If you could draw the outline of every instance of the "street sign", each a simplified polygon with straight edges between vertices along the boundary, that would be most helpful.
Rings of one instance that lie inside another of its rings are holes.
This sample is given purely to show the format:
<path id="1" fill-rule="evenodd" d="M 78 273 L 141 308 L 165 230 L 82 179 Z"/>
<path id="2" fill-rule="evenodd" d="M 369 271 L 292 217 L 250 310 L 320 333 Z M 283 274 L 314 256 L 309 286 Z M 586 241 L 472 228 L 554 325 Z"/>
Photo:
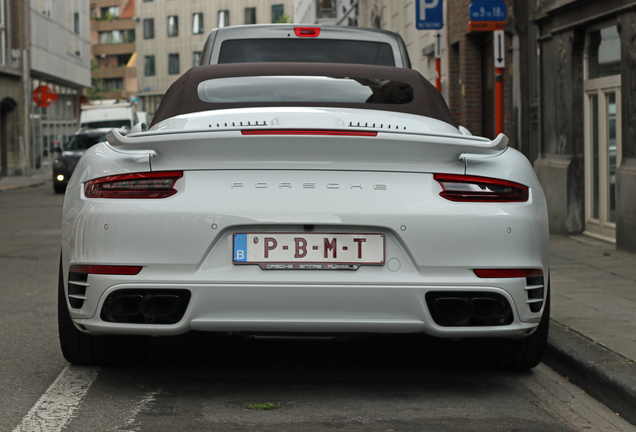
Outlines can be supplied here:
<path id="1" fill-rule="evenodd" d="M 505 26 L 505 21 L 469 21 L 469 31 L 489 31 L 504 30 Z"/>
<path id="2" fill-rule="evenodd" d="M 494 32 L 494 68 L 505 68 L 505 48 L 504 31 L 500 30 Z"/>
<path id="3" fill-rule="evenodd" d="M 475 21 L 505 21 L 507 16 L 507 11 L 505 3 L 489 2 L 479 2 L 477 3 L 471 3 L 469 12 L 470 20 Z"/>
<path id="4" fill-rule="evenodd" d="M 45 108 L 49 106 L 53 102 L 57 102 L 58 97 L 56 92 L 49 87 L 44 85 L 41 85 L 34 89 L 32 95 L 32 99 L 35 104 L 40 107 Z"/>
<path id="5" fill-rule="evenodd" d="M 443 28 L 443 0 L 416 0 L 416 28 L 420 30 L 438 30 Z"/>

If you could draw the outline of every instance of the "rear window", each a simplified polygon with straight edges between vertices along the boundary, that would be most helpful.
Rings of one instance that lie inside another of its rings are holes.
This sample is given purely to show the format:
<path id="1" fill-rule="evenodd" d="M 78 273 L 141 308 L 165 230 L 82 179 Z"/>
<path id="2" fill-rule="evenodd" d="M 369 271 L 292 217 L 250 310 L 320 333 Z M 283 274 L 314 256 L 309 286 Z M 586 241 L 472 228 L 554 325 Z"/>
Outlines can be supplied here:
<path id="1" fill-rule="evenodd" d="M 85 150 L 89 148 L 98 143 L 106 141 L 106 133 L 105 132 L 101 133 L 97 133 L 83 134 L 73 135 L 69 140 L 64 146 L 64 150 L 68 151 L 81 150 Z"/>
<path id="2" fill-rule="evenodd" d="M 222 43 L 218 63 L 282 62 L 305 62 L 362 64 L 386 66 L 395 66 L 392 48 L 388 43 L 367 41 L 325 39 L 298 38 L 294 39 L 245 39 L 227 40 Z"/>
<path id="3" fill-rule="evenodd" d="M 342 78 L 307 76 L 250 76 L 221 78 L 202 81 L 197 88 L 198 96 L 202 101 L 210 103 L 238 103 L 271 102 L 346 103 L 403 104 L 411 103 L 414 96 L 414 90 L 409 84 L 388 80 L 362 78 Z"/>

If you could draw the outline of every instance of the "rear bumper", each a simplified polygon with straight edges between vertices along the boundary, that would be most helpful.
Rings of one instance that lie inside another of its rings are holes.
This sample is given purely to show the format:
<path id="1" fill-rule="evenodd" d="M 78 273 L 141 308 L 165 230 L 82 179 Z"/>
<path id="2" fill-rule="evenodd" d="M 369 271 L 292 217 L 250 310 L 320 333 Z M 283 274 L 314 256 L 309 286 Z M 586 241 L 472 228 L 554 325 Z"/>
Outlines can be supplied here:
<path id="1" fill-rule="evenodd" d="M 542 313 L 537 313 L 531 320 L 521 321 L 517 306 L 524 293 L 511 293 L 499 287 L 483 286 L 352 285 L 316 285 L 298 284 L 282 285 L 260 284 L 119 284 L 106 290 L 98 306 L 98 313 L 87 319 L 73 318 L 84 332 L 96 334 L 177 335 L 193 330 L 215 332 L 242 332 L 251 333 L 268 332 L 345 333 L 425 333 L 432 336 L 449 338 L 470 337 L 520 337 L 531 333 L 537 326 Z M 108 295 L 124 289 L 147 290 L 152 293 L 166 290 L 187 289 L 192 294 L 183 318 L 177 323 L 160 325 L 149 323 L 134 324 L 106 322 L 100 316 L 104 309 L 104 302 Z M 451 293 L 456 291 L 499 294 L 512 306 L 513 321 L 508 325 L 451 327 L 436 325 L 426 301 L 426 293 L 431 291 Z M 512 280 L 509 284 L 518 285 Z"/>

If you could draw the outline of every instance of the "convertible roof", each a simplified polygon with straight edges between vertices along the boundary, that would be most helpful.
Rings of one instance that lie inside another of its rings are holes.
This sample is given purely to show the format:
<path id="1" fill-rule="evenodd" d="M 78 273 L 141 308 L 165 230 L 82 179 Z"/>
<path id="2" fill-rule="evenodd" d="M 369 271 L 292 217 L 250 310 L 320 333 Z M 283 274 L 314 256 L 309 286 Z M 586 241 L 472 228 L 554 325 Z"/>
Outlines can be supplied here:
<path id="1" fill-rule="evenodd" d="M 304 63 L 239 63 L 198 66 L 189 70 L 173 83 L 166 93 L 152 120 L 151 127 L 164 120 L 179 115 L 197 112 L 222 109 L 254 107 L 275 107 L 280 106 L 357 108 L 399 112 L 423 116 L 443 121 L 457 127 L 449 108 L 438 90 L 416 70 L 391 67 L 348 64 Z M 345 77 L 389 80 L 409 84 L 413 89 L 413 101 L 403 104 L 316 102 L 247 102 L 215 103 L 205 102 L 199 97 L 197 88 L 200 82 L 212 79 L 251 76 L 321 76 L 341 78 Z"/>

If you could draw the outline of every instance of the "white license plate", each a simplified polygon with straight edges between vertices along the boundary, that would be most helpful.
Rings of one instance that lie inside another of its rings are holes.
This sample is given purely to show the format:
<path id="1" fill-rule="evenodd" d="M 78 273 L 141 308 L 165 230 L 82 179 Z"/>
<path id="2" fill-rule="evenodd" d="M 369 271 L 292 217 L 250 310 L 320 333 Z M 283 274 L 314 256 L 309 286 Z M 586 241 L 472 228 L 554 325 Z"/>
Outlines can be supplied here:
<path id="1" fill-rule="evenodd" d="M 233 264 L 287 263 L 311 263 L 383 265 L 385 261 L 384 235 L 372 233 L 358 234 L 328 233 L 234 233 L 233 240 Z"/>

